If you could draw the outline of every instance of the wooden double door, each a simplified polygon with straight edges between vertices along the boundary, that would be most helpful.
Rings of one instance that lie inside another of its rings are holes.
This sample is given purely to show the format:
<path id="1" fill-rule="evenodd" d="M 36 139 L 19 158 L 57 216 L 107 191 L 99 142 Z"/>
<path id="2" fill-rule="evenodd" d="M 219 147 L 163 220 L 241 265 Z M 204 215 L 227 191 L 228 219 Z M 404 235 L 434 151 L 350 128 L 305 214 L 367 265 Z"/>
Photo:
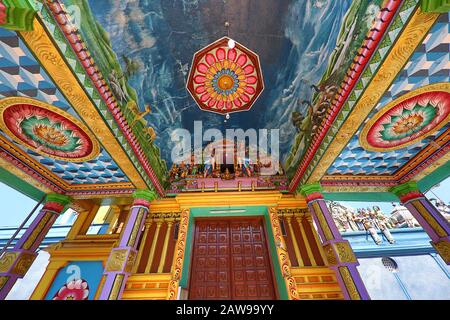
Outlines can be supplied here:
<path id="1" fill-rule="evenodd" d="M 195 237 L 191 265 L 189 299 L 194 300 L 276 300 L 276 291 L 273 279 L 272 266 L 269 256 L 265 234 L 263 219 L 258 217 L 254 218 L 236 218 L 213 220 L 197 219 L 195 226 Z"/>

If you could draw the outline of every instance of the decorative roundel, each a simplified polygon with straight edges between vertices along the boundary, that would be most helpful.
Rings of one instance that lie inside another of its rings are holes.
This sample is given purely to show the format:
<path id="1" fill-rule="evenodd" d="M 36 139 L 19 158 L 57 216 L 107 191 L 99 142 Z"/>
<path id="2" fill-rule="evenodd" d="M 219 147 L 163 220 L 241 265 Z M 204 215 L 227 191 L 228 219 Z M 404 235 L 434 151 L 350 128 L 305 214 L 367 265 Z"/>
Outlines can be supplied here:
<path id="1" fill-rule="evenodd" d="M 187 85 L 187 88 L 202 110 L 223 114 L 249 110 L 264 89 L 262 74 L 260 66 L 259 57 L 251 51 L 238 43 L 231 49 L 228 44 L 231 39 L 224 37 L 201 50 L 195 54 L 191 68 L 190 74 Z"/>
<path id="2" fill-rule="evenodd" d="M 70 162 L 82 162 L 96 157 L 99 153 L 99 146 L 95 138 L 89 135 L 87 128 L 78 120 L 69 114 L 60 109 L 36 100 L 27 98 L 7 98 L 0 101 L 0 128 L 9 136 L 17 142 L 36 152 L 54 159 L 62 160 Z"/>
<path id="3" fill-rule="evenodd" d="M 450 94 L 448 90 L 433 90 L 432 87 L 437 88 L 436 84 L 419 89 L 410 93 L 394 101 L 384 108 L 365 125 L 360 136 L 360 142 L 363 147 L 370 151 L 380 151 L 382 152 L 391 151 L 403 148 L 424 139 L 440 129 L 450 121 Z"/>
<path id="4" fill-rule="evenodd" d="M 74 279 L 63 285 L 56 293 L 53 298 L 53 300 L 88 300 L 89 294 L 89 287 L 87 281 L 80 279 L 76 280 Z"/>

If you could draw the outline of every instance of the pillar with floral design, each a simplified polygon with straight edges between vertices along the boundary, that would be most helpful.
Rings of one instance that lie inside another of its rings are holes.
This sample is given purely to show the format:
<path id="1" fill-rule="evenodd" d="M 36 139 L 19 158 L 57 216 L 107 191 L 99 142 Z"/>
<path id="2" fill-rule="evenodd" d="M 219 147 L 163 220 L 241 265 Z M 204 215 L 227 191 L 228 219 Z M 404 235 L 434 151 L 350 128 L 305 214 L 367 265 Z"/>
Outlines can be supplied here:
<path id="1" fill-rule="evenodd" d="M 400 200 L 403 206 L 405 206 L 428 234 L 432 241 L 431 242 L 436 250 L 447 264 L 450 264 L 450 224 L 446 219 L 419 189 L 416 182 L 411 181 L 391 188 L 391 192 L 395 194 Z"/>
<path id="2" fill-rule="evenodd" d="M 134 202 L 131 207 L 129 216 L 120 237 L 119 244 L 117 247 L 113 248 L 107 262 L 101 283 L 101 292 L 98 300 L 116 300 L 120 299 L 124 290 L 126 282 L 133 269 L 137 254 L 137 247 L 149 209 L 151 201 L 156 198 L 156 194 L 152 191 L 146 190 L 139 190 L 133 193 Z"/>
<path id="3" fill-rule="evenodd" d="M 301 186 L 301 192 L 306 198 L 309 209 L 316 225 L 319 233 L 324 251 L 329 267 L 335 271 L 339 283 L 344 295 L 347 300 L 370 300 L 370 297 L 357 269 L 359 264 L 353 251 L 348 241 L 343 239 L 335 224 L 331 214 L 322 194 L 322 189 L 320 183 L 315 183 Z"/>
<path id="4" fill-rule="evenodd" d="M 6 251 L 0 258 L 0 300 L 4 300 L 18 279 L 24 276 L 34 261 L 37 255 L 36 251 L 60 214 L 64 212 L 71 200 L 69 196 L 58 194 L 47 194 L 43 207 L 39 212 L 37 216 L 31 224 L 20 238 L 12 249 Z"/>

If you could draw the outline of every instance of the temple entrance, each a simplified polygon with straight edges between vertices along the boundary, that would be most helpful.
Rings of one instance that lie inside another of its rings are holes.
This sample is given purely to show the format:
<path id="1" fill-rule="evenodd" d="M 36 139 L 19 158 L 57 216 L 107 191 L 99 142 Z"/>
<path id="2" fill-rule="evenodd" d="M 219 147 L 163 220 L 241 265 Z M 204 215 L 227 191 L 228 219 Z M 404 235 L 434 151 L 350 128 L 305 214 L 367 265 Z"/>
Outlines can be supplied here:
<path id="1" fill-rule="evenodd" d="M 271 263 L 265 235 L 263 218 L 224 218 L 220 220 L 200 219 L 196 220 L 194 247 L 192 258 L 189 296 L 189 300 L 267 300 L 276 299 L 276 290 L 273 279 Z"/>

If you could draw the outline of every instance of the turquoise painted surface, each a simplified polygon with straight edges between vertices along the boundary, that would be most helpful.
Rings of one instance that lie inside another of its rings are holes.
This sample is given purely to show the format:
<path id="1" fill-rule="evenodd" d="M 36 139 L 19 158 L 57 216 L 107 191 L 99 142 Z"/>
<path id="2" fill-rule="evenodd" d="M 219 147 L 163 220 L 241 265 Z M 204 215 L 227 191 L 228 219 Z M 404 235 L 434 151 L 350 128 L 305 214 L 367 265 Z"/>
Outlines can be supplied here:
<path id="1" fill-rule="evenodd" d="M 189 225 L 187 234 L 185 255 L 183 264 L 182 277 L 179 285 L 184 288 L 187 288 L 189 280 L 189 270 L 191 259 L 191 253 L 193 248 L 194 230 L 194 226 L 195 218 L 204 217 L 214 218 L 215 217 L 228 217 L 233 216 L 233 214 L 227 213 L 211 214 L 210 210 L 245 210 L 245 212 L 239 213 L 235 213 L 236 217 L 249 216 L 260 216 L 264 217 L 265 227 L 267 235 L 269 247 L 269 251 L 271 258 L 279 296 L 280 299 L 284 300 L 288 300 L 288 295 L 286 286 L 281 272 L 281 268 L 278 259 L 274 239 L 267 207 L 261 206 L 255 206 L 253 207 L 229 207 L 223 208 L 219 207 L 209 208 L 193 208 L 190 210 Z"/>
<path id="2" fill-rule="evenodd" d="M 68 264 L 68 265 L 60 270 L 54 280 L 46 296 L 45 300 L 52 300 L 55 295 L 60 289 L 64 285 L 69 281 L 73 279 L 82 279 L 87 282 L 89 287 L 89 291 L 88 300 L 93 300 L 102 276 L 104 268 L 102 261 L 75 261 Z"/>
<path id="3" fill-rule="evenodd" d="M 395 244 L 390 244 L 380 231 L 378 234 L 382 239 L 382 243 L 380 245 L 376 245 L 370 235 L 364 231 L 360 232 L 343 232 L 342 235 L 345 239 L 349 241 L 355 253 L 358 258 L 378 257 L 389 256 L 401 256 L 425 254 L 435 252 L 435 250 L 430 243 L 431 240 L 422 228 L 407 228 L 403 229 L 390 229 L 391 234 L 395 240 Z"/>

